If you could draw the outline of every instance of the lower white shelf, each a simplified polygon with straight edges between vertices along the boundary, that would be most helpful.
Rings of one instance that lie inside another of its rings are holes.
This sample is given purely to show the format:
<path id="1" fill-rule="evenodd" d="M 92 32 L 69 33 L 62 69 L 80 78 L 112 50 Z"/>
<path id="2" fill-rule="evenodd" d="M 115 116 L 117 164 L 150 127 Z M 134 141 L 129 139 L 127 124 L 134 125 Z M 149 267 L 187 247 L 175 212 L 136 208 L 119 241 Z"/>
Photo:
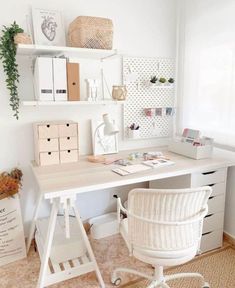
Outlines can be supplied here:
<path id="1" fill-rule="evenodd" d="M 95 270 L 95 264 L 90 258 L 83 243 L 78 234 L 75 230 L 76 218 L 70 218 L 71 230 L 71 238 L 66 240 L 65 233 L 62 234 L 63 220 L 63 216 L 57 216 L 57 224 L 55 229 L 55 233 L 53 239 L 52 249 L 50 255 L 47 268 L 47 274 L 45 278 L 45 286 L 47 286 L 63 281 L 91 272 Z M 36 224 L 36 229 L 35 238 L 40 258 L 42 261 L 45 240 L 48 222 L 49 220 L 46 218 L 42 219 L 39 219 Z"/>
<path id="2" fill-rule="evenodd" d="M 92 101 L 94 102 L 86 101 L 23 101 L 20 103 L 24 106 L 71 106 L 96 105 L 114 105 L 123 104 L 126 102 L 124 101 L 105 100 L 102 100 L 98 101 Z"/>

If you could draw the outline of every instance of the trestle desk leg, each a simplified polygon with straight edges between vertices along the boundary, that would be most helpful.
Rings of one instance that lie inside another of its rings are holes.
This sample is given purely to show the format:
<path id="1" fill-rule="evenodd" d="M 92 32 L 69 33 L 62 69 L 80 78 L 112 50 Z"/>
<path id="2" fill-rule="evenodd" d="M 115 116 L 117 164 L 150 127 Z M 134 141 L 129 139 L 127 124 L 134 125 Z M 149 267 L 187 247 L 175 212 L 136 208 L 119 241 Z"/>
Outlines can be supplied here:
<path id="1" fill-rule="evenodd" d="M 34 234 L 36 226 L 36 221 L 38 217 L 39 210 L 42 199 L 42 194 L 41 192 L 38 196 L 35 209 L 32 221 L 30 227 L 29 235 L 27 241 L 26 246 L 27 252 L 28 254 L 31 244 Z"/>
<path id="2" fill-rule="evenodd" d="M 57 200 L 58 199 L 53 199 L 52 206 L 52 208 L 50 216 L 49 223 L 47 231 L 46 240 L 44 246 L 43 256 L 42 258 L 41 265 L 38 282 L 37 288 L 42 288 L 44 287 L 45 277 L 47 272 L 48 262 L 50 254 L 52 242 L 54 234 L 57 216 L 58 210 L 59 210 L 59 206 Z"/>
<path id="3" fill-rule="evenodd" d="M 102 277 L 97 263 L 93 252 L 88 238 L 86 233 L 82 222 L 77 208 L 76 209 L 75 200 L 73 200 L 71 204 L 71 208 L 72 206 L 81 231 L 85 246 L 86 246 L 88 254 L 89 254 L 90 259 L 94 264 L 95 269 L 94 269 L 99 282 L 101 288 L 105 288 L 105 285 Z"/>

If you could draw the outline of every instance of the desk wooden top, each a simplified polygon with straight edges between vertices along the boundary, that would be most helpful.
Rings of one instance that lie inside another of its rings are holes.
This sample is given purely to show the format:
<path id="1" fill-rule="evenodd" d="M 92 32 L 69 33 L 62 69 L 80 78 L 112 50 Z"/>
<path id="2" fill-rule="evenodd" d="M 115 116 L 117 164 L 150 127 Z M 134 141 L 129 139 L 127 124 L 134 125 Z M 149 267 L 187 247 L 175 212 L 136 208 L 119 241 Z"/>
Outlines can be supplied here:
<path id="1" fill-rule="evenodd" d="M 80 158 L 79 162 L 66 164 L 47 166 L 37 166 L 33 161 L 32 165 L 32 169 L 37 182 L 39 186 L 40 192 L 44 194 L 44 198 L 47 199 L 64 196 L 70 196 L 74 194 L 82 193 L 114 187 L 143 182 L 171 177 L 190 174 L 196 172 L 207 171 L 235 165 L 235 153 L 219 149 L 214 149 L 213 157 L 209 159 L 195 160 L 167 151 L 166 148 L 160 147 L 155 148 L 151 148 L 123 151 L 116 155 L 121 158 L 126 158 L 130 153 L 138 151 L 139 152 L 162 151 L 166 157 L 175 162 L 174 165 L 151 169 L 126 176 L 121 176 L 111 171 L 111 169 L 118 166 L 114 164 L 108 165 L 97 163 L 92 163 L 87 161 L 85 156 Z"/>

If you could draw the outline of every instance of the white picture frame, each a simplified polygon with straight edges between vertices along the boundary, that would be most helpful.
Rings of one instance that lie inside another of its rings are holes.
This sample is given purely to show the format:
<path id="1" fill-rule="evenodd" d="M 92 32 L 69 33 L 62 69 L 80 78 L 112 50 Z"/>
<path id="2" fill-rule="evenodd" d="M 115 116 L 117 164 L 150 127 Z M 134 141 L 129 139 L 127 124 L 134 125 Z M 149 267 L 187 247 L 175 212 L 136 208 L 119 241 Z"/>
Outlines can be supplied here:
<path id="1" fill-rule="evenodd" d="M 65 33 L 64 25 L 61 13 L 60 11 L 43 9 L 35 8 L 33 6 L 32 11 L 32 17 L 34 37 L 34 44 L 38 45 L 59 46 L 66 46 Z"/>
<path id="2" fill-rule="evenodd" d="M 92 143 L 93 150 L 93 154 L 96 155 L 100 155 L 113 154 L 118 153 L 118 134 L 112 135 L 104 135 L 104 125 L 102 125 L 103 121 L 101 120 L 92 119 L 91 122 Z M 115 123 L 114 119 L 113 122 Z"/>

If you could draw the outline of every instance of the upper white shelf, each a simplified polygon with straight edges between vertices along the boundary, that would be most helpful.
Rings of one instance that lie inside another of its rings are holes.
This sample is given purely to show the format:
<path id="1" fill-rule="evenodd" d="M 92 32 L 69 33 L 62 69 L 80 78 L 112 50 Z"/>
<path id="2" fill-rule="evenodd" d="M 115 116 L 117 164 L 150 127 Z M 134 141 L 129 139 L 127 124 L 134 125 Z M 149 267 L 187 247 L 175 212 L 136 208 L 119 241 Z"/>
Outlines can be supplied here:
<path id="1" fill-rule="evenodd" d="M 94 102 L 86 101 L 23 101 L 21 102 L 23 106 L 70 106 L 95 105 L 111 105 L 120 104 L 124 104 L 125 101 L 104 100 L 103 100 L 99 100 L 101 101 L 92 101 Z"/>
<path id="2" fill-rule="evenodd" d="M 117 50 L 92 49 L 84 48 L 69 47 L 49 46 L 43 45 L 23 44 L 18 44 L 17 47 L 17 55 L 30 56 L 39 56 L 43 55 L 52 56 L 56 56 L 63 55 L 80 58 L 99 59 L 103 59 L 111 57 L 117 55 Z"/>

